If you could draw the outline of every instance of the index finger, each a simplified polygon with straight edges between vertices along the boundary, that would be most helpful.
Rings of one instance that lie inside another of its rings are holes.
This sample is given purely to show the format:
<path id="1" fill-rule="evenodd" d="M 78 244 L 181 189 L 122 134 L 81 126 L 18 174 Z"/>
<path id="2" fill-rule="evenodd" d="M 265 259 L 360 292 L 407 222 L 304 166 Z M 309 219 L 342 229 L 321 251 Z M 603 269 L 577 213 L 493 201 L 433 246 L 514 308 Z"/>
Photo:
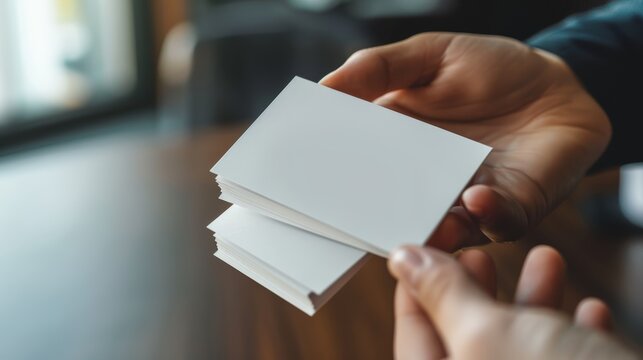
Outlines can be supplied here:
<path id="1" fill-rule="evenodd" d="M 425 359 L 444 359 L 446 355 L 443 345 L 436 330 L 425 312 L 404 286 L 398 283 L 395 294 L 395 322 L 394 351 L 396 359 L 415 359 L 421 357 Z"/>

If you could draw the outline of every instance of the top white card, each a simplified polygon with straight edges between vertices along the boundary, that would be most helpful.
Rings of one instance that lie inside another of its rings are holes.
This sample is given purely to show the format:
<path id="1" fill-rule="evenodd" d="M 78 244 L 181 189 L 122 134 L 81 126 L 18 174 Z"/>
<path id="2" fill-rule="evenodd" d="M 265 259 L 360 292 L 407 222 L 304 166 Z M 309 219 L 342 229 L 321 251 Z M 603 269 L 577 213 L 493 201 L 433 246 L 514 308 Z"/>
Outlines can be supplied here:
<path id="1" fill-rule="evenodd" d="M 490 147 L 388 109 L 301 78 L 296 77 L 288 85 L 211 170 L 225 179 L 369 244 L 384 254 L 403 244 L 424 244 L 490 151 Z"/>

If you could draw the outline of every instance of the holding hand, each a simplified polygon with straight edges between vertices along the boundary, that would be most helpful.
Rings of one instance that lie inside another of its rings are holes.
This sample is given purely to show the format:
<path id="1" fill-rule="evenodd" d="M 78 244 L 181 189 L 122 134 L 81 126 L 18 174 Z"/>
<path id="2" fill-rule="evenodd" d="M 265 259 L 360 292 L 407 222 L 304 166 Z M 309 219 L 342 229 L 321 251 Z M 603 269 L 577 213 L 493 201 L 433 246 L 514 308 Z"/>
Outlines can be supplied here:
<path id="1" fill-rule="evenodd" d="M 606 334 L 610 324 L 609 309 L 597 299 L 586 299 L 578 305 L 574 324 L 554 309 L 560 306 L 563 288 L 564 266 L 562 258 L 553 248 L 542 246 L 531 251 L 526 259 L 517 288 L 516 306 L 500 303 L 495 300 L 495 270 L 491 258 L 480 250 L 464 251 L 458 261 L 447 254 L 431 248 L 405 247 L 393 253 L 389 262 L 389 270 L 399 280 L 395 302 L 395 357 L 401 359 L 539 359 L 635 359 L 634 355 Z"/>
<path id="2" fill-rule="evenodd" d="M 495 149 L 485 162 L 469 187 L 462 195 L 461 204 L 464 208 L 457 208 L 448 215 L 428 244 L 445 250 L 451 250 L 485 240 L 480 231 L 493 241 L 513 240 L 539 221 L 564 199 L 604 150 L 610 138 L 610 124 L 604 112 L 584 89 L 564 62 L 554 55 L 533 49 L 517 41 L 508 38 L 440 33 L 428 33 L 415 36 L 399 43 L 358 51 L 342 66 L 322 80 L 322 84 L 398 111 L 491 146 Z"/>

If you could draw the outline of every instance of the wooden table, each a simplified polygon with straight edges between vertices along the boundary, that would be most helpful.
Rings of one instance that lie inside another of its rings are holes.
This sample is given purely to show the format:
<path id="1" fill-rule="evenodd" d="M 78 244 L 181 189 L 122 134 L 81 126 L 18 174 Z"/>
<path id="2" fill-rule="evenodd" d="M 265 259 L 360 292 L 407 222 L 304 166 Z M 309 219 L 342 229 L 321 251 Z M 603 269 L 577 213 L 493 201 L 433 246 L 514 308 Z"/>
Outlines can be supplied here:
<path id="1" fill-rule="evenodd" d="M 228 206 L 217 199 L 218 189 L 209 169 L 241 133 L 241 128 L 225 128 L 186 135 L 124 134 L 105 136 L 42 148 L 0 160 L 0 359 L 56 359 L 343 359 L 386 359 L 391 357 L 393 328 L 392 299 L 394 285 L 382 259 L 373 259 L 312 319 L 212 256 L 215 246 L 211 233 L 204 227 Z M 590 234 L 574 209 L 574 203 L 568 203 L 529 239 L 515 244 L 491 246 L 490 250 L 498 262 L 501 297 L 509 299 L 523 254 L 537 241 L 554 243 L 566 253 L 572 273 L 566 304 L 569 310 L 583 294 L 599 294 L 619 306 L 620 319 L 631 319 L 630 323 L 620 322 L 633 339 L 634 329 L 641 329 L 642 302 L 637 302 L 643 283 L 641 236 L 609 241 Z M 638 266 L 638 273 L 625 266 Z"/>

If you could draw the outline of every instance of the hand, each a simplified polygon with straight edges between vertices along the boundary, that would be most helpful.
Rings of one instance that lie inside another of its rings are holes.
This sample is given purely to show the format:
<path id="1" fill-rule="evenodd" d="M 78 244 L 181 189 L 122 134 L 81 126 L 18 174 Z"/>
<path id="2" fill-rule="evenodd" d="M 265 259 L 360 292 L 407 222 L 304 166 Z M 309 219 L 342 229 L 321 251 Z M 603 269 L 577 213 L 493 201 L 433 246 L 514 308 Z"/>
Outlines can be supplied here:
<path id="1" fill-rule="evenodd" d="M 563 61 L 554 55 L 533 49 L 517 41 L 502 37 L 463 35 L 444 33 L 428 33 L 415 36 L 399 43 L 358 51 L 345 64 L 322 80 L 322 84 L 384 106 L 489 145 L 495 148 L 461 197 L 461 207 L 455 207 L 445 220 L 428 244 L 447 250 L 473 244 L 464 242 L 473 234 L 482 235 L 495 241 L 512 240 L 537 223 L 564 199 L 604 150 L 610 138 L 611 129 L 607 117 L 599 106 L 583 88 Z M 473 236 L 477 240 L 487 240 L 484 236 Z"/>
<path id="2" fill-rule="evenodd" d="M 516 305 L 503 304 L 494 300 L 495 286 L 494 264 L 487 254 L 479 250 L 464 251 L 457 261 L 447 254 L 430 248 L 406 247 L 394 252 L 389 262 L 389 270 L 399 280 L 395 302 L 395 356 L 400 359 L 442 359 L 446 357 L 454 359 L 609 359 L 636 358 L 607 334 L 611 322 L 608 307 L 597 299 L 585 299 L 577 308 L 574 324 L 554 309 L 560 306 L 563 291 L 564 263 L 559 254 L 550 247 L 540 246 L 530 252 L 525 262 L 516 291 Z"/>

